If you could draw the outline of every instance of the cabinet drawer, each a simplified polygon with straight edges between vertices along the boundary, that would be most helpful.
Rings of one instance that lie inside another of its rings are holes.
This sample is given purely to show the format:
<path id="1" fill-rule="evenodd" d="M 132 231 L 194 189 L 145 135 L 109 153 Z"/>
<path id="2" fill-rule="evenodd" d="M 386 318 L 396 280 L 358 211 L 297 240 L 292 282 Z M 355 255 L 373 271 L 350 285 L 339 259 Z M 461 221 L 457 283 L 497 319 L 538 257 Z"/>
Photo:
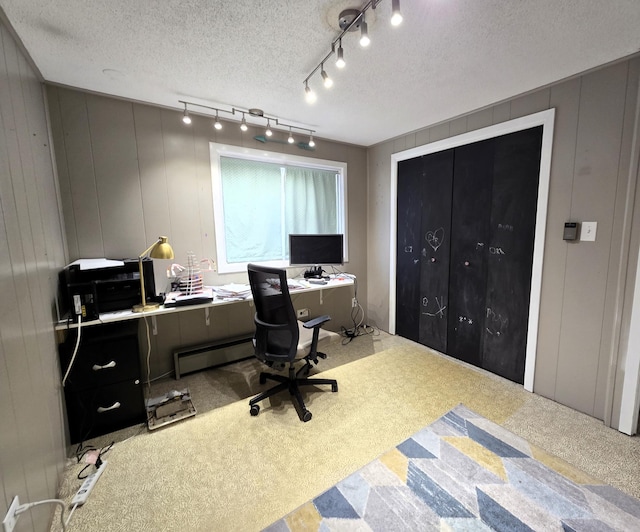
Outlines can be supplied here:
<path id="1" fill-rule="evenodd" d="M 142 422 L 146 421 L 146 416 L 141 382 L 136 379 L 77 392 L 66 388 L 65 393 L 71 440 L 74 443 Z"/>
<path id="2" fill-rule="evenodd" d="M 139 355 L 137 334 L 125 329 L 124 333 L 117 336 L 111 335 L 95 336 L 94 330 L 87 331 L 86 338 L 84 331 L 81 337 L 81 342 L 70 373 L 67 380 L 66 387 L 75 390 L 82 390 L 110 384 L 128 379 L 139 379 Z M 61 346 L 60 354 L 62 371 L 66 373 L 75 345 L 75 337 Z M 102 329 L 103 325 L 94 329 Z"/>

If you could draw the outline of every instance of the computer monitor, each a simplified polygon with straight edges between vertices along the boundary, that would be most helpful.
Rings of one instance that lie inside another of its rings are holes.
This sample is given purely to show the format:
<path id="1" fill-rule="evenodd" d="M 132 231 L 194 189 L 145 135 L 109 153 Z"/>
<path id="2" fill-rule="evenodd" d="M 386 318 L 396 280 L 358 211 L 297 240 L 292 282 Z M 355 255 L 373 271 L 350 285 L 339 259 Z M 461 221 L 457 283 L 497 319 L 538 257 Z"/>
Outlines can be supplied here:
<path id="1" fill-rule="evenodd" d="M 293 266 L 314 266 L 318 267 L 322 265 L 342 265 L 344 261 L 343 252 L 343 243 L 344 239 L 342 234 L 289 234 L 289 263 Z"/>

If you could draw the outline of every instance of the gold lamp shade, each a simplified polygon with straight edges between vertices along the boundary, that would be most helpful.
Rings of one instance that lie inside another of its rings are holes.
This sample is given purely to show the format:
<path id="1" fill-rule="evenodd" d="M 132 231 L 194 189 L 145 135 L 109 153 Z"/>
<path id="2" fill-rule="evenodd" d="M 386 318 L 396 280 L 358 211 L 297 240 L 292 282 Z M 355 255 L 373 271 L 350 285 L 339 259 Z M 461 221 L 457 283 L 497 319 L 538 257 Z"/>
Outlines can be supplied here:
<path id="1" fill-rule="evenodd" d="M 133 312 L 143 312 L 156 309 L 159 307 L 159 303 L 147 303 L 144 284 L 143 263 L 143 258 L 148 255 L 152 259 L 174 259 L 174 252 L 166 236 L 160 236 L 156 242 L 155 242 L 141 254 L 139 256 L 139 271 L 141 287 L 141 304 L 135 305 L 132 309 Z"/>

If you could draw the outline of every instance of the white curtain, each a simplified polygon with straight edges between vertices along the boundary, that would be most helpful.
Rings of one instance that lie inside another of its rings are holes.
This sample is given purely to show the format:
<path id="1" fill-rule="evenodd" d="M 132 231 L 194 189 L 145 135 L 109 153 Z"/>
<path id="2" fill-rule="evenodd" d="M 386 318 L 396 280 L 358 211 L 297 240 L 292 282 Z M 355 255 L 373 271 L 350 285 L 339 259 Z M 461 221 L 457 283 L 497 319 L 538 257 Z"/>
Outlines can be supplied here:
<path id="1" fill-rule="evenodd" d="M 226 249 L 228 263 L 259 261 L 282 260 L 288 258 L 288 233 L 312 234 L 338 233 L 338 177 L 334 171 L 291 166 L 225 157 L 220 158 L 223 195 Z"/>

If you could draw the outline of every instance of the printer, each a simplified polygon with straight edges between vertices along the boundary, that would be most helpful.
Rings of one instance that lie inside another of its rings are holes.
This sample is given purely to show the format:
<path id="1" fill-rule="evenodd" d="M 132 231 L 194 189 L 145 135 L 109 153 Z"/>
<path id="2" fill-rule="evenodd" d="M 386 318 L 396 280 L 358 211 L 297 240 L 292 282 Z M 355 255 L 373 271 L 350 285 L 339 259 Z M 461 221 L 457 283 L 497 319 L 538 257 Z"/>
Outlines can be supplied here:
<path id="1" fill-rule="evenodd" d="M 107 259 L 81 259 L 65 267 L 59 274 L 59 289 L 60 317 L 64 319 L 68 316 L 75 319 L 81 314 L 83 321 L 98 319 L 100 313 L 129 309 L 141 302 L 140 277 L 138 259 L 111 260 Z M 146 302 L 157 301 L 152 259 L 143 258 L 143 268 L 145 287 Z"/>

